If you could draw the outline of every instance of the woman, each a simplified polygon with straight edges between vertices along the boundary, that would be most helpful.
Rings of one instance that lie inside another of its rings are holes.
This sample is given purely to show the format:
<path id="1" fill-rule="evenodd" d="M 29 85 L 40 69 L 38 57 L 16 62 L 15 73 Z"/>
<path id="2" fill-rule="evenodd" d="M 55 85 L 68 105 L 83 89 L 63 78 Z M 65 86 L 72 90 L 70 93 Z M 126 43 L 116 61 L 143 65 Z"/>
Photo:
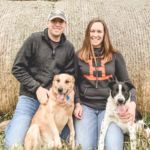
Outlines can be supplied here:
<path id="1" fill-rule="evenodd" d="M 122 55 L 114 49 L 111 43 L 107 27 L 104 21 L 99 19 L 94 19 L 89 22 L 86 30 L 85 35 L 84 41 L 81 49 L 77 53 L 78 67 L 78 78 L 77 82 L 78 86 L 78 90 L 76 100 L 76 104 L 74 112 L 75 117 L 75 121 L 76 139 L 77 144 L 81 144 L 83 150 L 93 150 L 97 148 L 98 142 L 99 134 L 101 123 L 105 113 L 105 109 L 106 103 L 109 93 L 108 83 L 110 79 L 116 79 L 120 81 L 126 81 L 130 82 L 127 71 L 125 62 Z M 108 129 L 105 139 L 105 150 L 123 150 L 123 145 L 124 137 L 122 132 L 120 128 L 115 124 L 111 123 Z M 132 102 L 126 107 L 125 111 L 118 113 L 123 122 L 134 121 L 135 115 L 135 106 L 136 108 L 135 99 L 135 89 L 132 89 L 131 92 Z"/>

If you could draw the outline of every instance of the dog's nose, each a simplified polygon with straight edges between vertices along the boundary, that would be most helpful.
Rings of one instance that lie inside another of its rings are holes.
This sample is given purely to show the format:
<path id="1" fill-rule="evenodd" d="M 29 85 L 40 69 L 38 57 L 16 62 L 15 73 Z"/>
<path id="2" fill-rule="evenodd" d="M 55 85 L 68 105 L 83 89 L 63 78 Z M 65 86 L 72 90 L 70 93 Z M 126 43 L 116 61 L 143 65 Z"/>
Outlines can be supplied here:
<path id="1" fill-rule="evenodd" d="M 63 88 L 61 87 L 62 88 L 58 88 L 58 92 L 61 93 L 63 92 Z"/>
<path id="2" fill-rule="evenodd" d="M 123 99 L 118 99 L 118 103 L 122 104 L 124 101 Z"/>

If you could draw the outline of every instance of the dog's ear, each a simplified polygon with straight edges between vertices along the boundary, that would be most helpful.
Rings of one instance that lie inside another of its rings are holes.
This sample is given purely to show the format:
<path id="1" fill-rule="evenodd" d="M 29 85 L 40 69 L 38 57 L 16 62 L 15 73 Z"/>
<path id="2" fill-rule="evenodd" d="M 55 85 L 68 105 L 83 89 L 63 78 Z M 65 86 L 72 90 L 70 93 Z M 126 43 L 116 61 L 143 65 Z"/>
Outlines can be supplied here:
<path id="1" fill-rule="evenodd" d="M 72 78 L 73 83 L 75 83 L 75 79 L 73 75 Z"/>
<path id="2" fill-rule="evenodd" d="M 116 83 L 116 81 L 115 80 L 111 80 L 110 82 L 109 80 L 108 87 L 111 89 L 113 89 L 113 87 Z"/>
<path id="3" fill-rule="evenodd" d="M 57 73 L 55 76 L 54 74 L 53 81 L 53 82 L 57 80 L 59 76 Z"/>
<path id="4" fill-rule="evenodd" d="M 130 91 L 132 88 L 135 88 L 133 84 L 129 82 L 126 81 L 125 83 L 128 87 Z"/>

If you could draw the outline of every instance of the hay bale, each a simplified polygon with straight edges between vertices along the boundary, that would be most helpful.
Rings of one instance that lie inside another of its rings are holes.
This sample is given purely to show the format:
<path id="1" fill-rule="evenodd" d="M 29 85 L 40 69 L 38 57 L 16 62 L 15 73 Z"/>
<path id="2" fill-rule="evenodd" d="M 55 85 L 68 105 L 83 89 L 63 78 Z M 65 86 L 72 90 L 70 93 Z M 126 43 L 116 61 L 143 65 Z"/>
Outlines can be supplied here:
<path id="1" fill-rule="evenodd" d="M 45 21 L 48 15 L 52 8 L 58 8 L 64 10 L 68 16 L 69 27 L 66 29 L 66 33 L 69 39 L 74 43 L 76 50 L 81 46 L 83 39 L 85 28 L 90 19 L 94 17 L 99 17 L 105 20 L 108 26 L 113 44 L 117 49 L 121 51 L 125 58 L 131 79 L 134 83 L 137 89 L 138 93 L 138 100 L 142 102 L 150 98 L 150 93 L 147 89 L 149 88 L 150 82 L 150 71 L 150 55 L 149 51 L 150 47 L 149 43 L 150 35 L 150 21 L 149 17 L 150 11 L 150 0 L 134 0 L 130 1 L 122 0 L 124 1 L 114 0 L 81 0 L 62 0 L 57 2 L 43 1 L 0 1 L 0 17 L 1 21 L 0 26 L 1 30 L 0 37 L 1 44 L 0 45 L 0 89 L 0 97 L 1 103 L 0 108 L 0 112 L 11 110 L 13 109 L 16 103 L 18 91 L 18 83 L 12 76 L 10 70 L 16 54 L 24 40 L 28 35 L 35 31 L 43 30 L 45 26 Z"/>

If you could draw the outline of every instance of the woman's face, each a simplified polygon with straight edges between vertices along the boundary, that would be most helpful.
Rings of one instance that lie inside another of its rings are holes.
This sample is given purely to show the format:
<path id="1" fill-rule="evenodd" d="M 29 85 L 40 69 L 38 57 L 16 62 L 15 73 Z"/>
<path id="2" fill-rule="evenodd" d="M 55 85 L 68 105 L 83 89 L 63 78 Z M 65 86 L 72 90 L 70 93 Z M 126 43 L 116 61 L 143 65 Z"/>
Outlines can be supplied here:
<path id="1" fill-rule="evenodd" d="M 101 47 L 102 41 L 103 43 L 104 32 L 104 28 L 102 23 L 100 22 L 96 22 L 92 24 L 94 25 L 91 26 L 90 33 L 90 37 L 91 45 L 94 47 L 92 48 L 97 48 Z"/>

